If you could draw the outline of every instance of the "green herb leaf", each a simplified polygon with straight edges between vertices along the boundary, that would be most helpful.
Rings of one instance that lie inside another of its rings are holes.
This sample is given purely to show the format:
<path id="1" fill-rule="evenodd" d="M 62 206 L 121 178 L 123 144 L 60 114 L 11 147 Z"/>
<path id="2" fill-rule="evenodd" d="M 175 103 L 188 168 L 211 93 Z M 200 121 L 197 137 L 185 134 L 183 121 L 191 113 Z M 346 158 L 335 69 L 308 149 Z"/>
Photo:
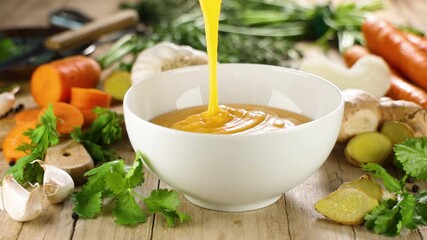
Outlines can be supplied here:
<path id="1" fill-rule="evenodd" d="M 415 211 L 416 215 L 415 218 L 419 225 L 420 224 L 427 225 L 427 191 L 425 191 L 415 195 L 416 201 L 417 205 L 416 203 Z"/>
<path id="2" fill-rule="evenodd" d="M 190 220 L 190 217 L 184 214 L 177 213 L 177 207 L 179 206 L 180 202 L 178 195 L 176 192 L 165 189 L 157 189 L 159 190 L 154 190 L 148 198 L 144 199 L 144 202 L 147 206 L 150 212 L 162 214 L 166 219 L 167 224 L 170 226 L 174 226 L 176 221 L 182 222 Z"/>
<path id="3" fill-rule="evenodd" d="M 417 227 L 417 223 L 414 221 L 416 200 L 413 194 L 405 193 L 399 196 L 399 201 L 391 200 L 384 201 L 369 214 L 365 216 L 366 222 L 364 226 L 378 234 L 383 234 L 389 236 L 395 236 L 400 234 L 401 230 L 405 227 L 409 229 L 414 229 Z"/>
<path id="4" fill-rule="evenodd" d="M 117 196 L 114 211 L 113 209 L 113 214 L 116 218 L 115 222 L 119 224 L 133 226 L 137 225 L 137 224 L 146 222 L 147 216 L 135 200 L 134 197 L 130 191 L 126 191 L 126 192 Z"/>
<path id="5" fill-rule="evenodd" d="M 83 132 L 80 128 L 75 128 L 71 134 L 72 139 L 83 144 L 85 148 L 96 162 L 103 162 L 112 161 L 118 158 L 116 154 L 108 148 L 109 145 L 118 141 L 122 138 L 122 129 L 121 125 L 123 121 L 123 117 L 122 115 L 110 110 L 97 107 L 93 110 L 96 113 L 97 117 L 91 125 L 88 130 Z"/>
<path id="6" fill-rule="evenodd" d="M 72 199 L 74 206 L 73 211 L 79 215 L 80 216 L 86 218 L 92 218 L 96 216 L 101 212 L 102 202 L 102 191 L 94 191 L 90 189 L 90 187 L 85 186 L 81 191 L 75 194 L 73 194 Z"/>
<path id="7" fill-rule="evenodd" d="M 402 183 L 400 181 L 393 177 L 389 174 L 387 172 L 383 167 L 378 164 L 374 163 L 363 164 L 362 169 L 365 171 L 371 172 L 374 176 L 374 177 L 382 179 L 384 183 L 385 188 L 389 191 L 392 192 L 400 192 L 403 187 L 404 187 Z"/>
<path id="8" fill-rule="evenodd" d="M 427 137 L 423 137 L 421 138 L 411 138 L 407 140 L 400 144 L 396 144 L 394 148 L 395 155 L 398 162 L 400 162 L 404 170 L 408 175 L 417 179 L 422 180 L 427 179 Z"/>
<path id="9" fill-rule="evenodd" d="M 125 165 L 123 159 L 105 163 L 100 166 L 89 171 L 84 175 L 88 177 L 88 181 L 83 187 L 81 191 L 73 194 L 74 211 L 81 216 L 87 218 L 91 218 L 96 217 L 101 211 L 103 198 L 111 198 L 115 204 L 113 214 L 116 218 L 115 223 L 132 226 L 146 221 L 146 214 L 142 208 L 138 204 L 135 198 L 138 198 L 144 201 L 150 211 L 163 214 L 166 218 L 168 225 L 173 226 L 176 221 L 183 222 L 189 220 L 189 217 L 185 214 L 178 212 L 177 208 L 180 203 L 177 192 L 165 190 L 154 190 L 149 198 L 144 198 L 137 193 L 134 188 L 142 184 L 144 180 L 143 169 L 142 155 L 139 151 L 131 168 Z"/>
<path id="10" fill-rule="evenodd" d="M 56 118 L 54 114 L 52 105 L 50 104 L 45 112 L 40 118 L 40 123 L 36 125 L 36 129 L 29 129 L 24 135 L 28 136 L 31 141 L 30 144 L 24 144 L 18 147 L 17 150 L 25 152 L 29 154 L 19 159 L 14 166 L 12 166 L 7 172 L 12 174 L 17 181 L 21 183 L 28 182 L 42 182 L 43 169 L 38 164 L 30 165 L 31 162 L 38 159 L 43 160 L 45 156 L 47 149 L 52 146 L 59 144 L 59 135 L 56 129 Z"/>
<path id="11" fill-rule="evenodd" d="M 125 178 L 130 188 L 134 188 L 140 185 L 144 182 L 143 167 L 142 157 L 141 152 L 138 151 L 136 155 L 136 159 L 133 164 L 132 166 L 126 174 Z"/>

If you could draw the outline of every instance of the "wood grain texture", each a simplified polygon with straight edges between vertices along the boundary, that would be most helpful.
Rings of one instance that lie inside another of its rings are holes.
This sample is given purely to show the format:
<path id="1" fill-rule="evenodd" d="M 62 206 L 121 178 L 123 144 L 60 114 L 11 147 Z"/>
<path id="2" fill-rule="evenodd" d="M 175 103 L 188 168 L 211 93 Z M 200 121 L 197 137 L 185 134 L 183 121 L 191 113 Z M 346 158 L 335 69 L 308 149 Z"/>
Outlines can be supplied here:
<path id="1" fill-rule="evenodd" d="M 114 223 L 114 219 L 111 215 L 111 208 L 107 208 L 97 219 L 81 219 L 75 220 L 71 217 L 73 205 L 70 201 L 57 205 L 51 205 L 45 201 L 42 216 L 30 222 L 22 223 L 13 221 L 4 211 L 0 212 L 0 239 L 10 240 L 21 239 L 44 239 L 48 240 L 65 239 L 100 239 L 104 240 L 115 239 L 203 239 L 284 239 L 295 240 L 318 239 L 381 240 L 390 238 L 373 234 L 361 226 L 345 226 L 334 223 L 315 211 L 313 207 L 314 203 L 336 189 L 344 182 L 358 178 L 363 172 L 359 169 L 348 164 L 343 155 L 343 147 L 337 144 L 323 166 L 305 182 L 287 193 L 274 204 L 265 208 L 248 212 L 232 213 L 207 210 L 192 204 L 181 195 L 182 204 L 180 210 L 192 216 L 192 221 L 173 228 L 168 228 L 163 217 L 158 215 L 150 216 L 145 223 L 133 228 L 124 227 Z M 79 9 L 85 14 L 95 19 L 106 17 L 118 10 L 119 0 L 2 0 L 0 11 L 0 28 L 30 26 L 47 26 L 47 16 L 49 12 L 64 7 Z M 424 0 L 383 0 L 386 8 L 378 14 L 398 24 L 408 24 L 427 32 L 427 5 Z M 167 187 L 145 169 L 146 177 L 144 185 L 136 190 L 147 197 L 152 189 Z M 29 93 L 29 81 L 22 81 L 22 91 L 18 95 L 18 103 L 23 103 L 27 109 L 37 107 Z M 114 147 L 127 163 L 131 163 L 135 155 L 128 140 L 117 143 Z M 404 231 L 402 235 L 393 239 L 418 240 L 427 239 L 427 226 L 414 231 Z M 8 168 L 0 151 L 0 177 L 4 176 Z M 319 2 L 326 2 L 330 0 L 300 0 L 307 5 Z M 0 142 L 3 128 L 7 130 L 6 121 L 0 120 Z M 113 106 L 115 111 L 122 112 L 123 108 L 120 104 Z M 332 3 L 351 2 L 356 0 L 333 0 Z M 95 56 L 106 50 L 105 46 L 98 49 Z M 6 79 L 0 79 L 0 85 L 11 83 Z M 426 182 L 420 182 L 420 187 L 427 188 Z M 139 0 L 126 0 L 133 3 Z"/>

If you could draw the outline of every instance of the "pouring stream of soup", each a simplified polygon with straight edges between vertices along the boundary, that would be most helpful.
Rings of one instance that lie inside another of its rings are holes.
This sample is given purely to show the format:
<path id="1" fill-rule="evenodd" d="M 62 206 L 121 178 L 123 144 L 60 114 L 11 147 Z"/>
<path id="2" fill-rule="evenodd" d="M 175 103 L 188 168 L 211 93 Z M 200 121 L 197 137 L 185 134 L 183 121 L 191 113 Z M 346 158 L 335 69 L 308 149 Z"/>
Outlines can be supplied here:
<path id="1" fill-rule="evenodd" d="M 310 121 L 307 117 L 294 113 L 280 109 L 263 106 L 242 104 L 236 105 L 219 105 L 218 97 L 217 76 L 217 52 L 218 40 L 219 20 L 221 4 L 221 0 L 199 0 L 203 14 L 205 23 L 205 32 L 209 62 L 209 103 L 206 111 L 206 106 L 202 106 L 179 110 L 161 115 L 152 120 L 152 122 L 162 126 L 184 131 L 205 133 L 228 134 L 242 134 L 267 132 L 290 127 Z"/>

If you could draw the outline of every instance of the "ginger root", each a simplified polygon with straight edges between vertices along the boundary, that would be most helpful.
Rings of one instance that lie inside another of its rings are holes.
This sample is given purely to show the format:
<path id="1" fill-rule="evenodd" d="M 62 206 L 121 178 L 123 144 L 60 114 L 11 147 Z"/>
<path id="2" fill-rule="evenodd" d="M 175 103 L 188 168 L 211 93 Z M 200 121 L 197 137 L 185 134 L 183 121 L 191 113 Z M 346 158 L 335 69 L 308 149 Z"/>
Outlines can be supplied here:
<path id="1" fill-rule="evenodd" d="M 360 166 L 365 163 L 375 163 L 383 165 L 387 163 L 389 159 L 393 152 L 393 143 L 391 139 L 385 135 L 379 132 L 364 132 L 353 137 L 348 143 L 345 149 L 345 155 L 348 161 L 352 164 L 356 166 Z"/>
<path id="2" fill-rule="evenodd" d="M 408 124 L 412 129 L 414 131 L 415 137 L 427 136 L 427 113 L 425 109 L 419 105 L 413 102 L 402 100 L 393 100 L 386 97 L 380 98 L 380 105 L 383 117 L 381 123 L 382 124 L 388 121 L 399 121 Z"/>
<path id="3" fill-rule="evenodd" d="M 381 108 L 378 99 L 369 93 L 365 91 L 358 89 L 347 89 L 341 92 L 345 101 L 344 114 L 342 123 L 338 137 L 337 142 L 345 142 L 356 135 L 363 132 L 376 131 L 381 121 L 382 117 Z"/>
<path id="4" fill-rule="evenodd" d="M 378 206 L 379 202 L 375 198 L 371 197 L 363 191 L 353 188 L 344 188 L 331 193 L 326 197 L 318 201 L 314 206 L 317 211 L 328 218 L 339 223 L 347 225 L 358 225 L 364 223 L 364 216 Z"/>

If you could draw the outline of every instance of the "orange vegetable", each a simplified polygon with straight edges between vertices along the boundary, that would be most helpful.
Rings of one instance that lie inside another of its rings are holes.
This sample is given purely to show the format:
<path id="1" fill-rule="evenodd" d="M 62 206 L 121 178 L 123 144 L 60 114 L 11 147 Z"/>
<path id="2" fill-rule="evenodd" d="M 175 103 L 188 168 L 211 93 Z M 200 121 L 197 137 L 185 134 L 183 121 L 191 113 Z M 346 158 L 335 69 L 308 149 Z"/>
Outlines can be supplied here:
<path id="1" fill-rule="evenodd" d="M 31 93 L 35 100 L 40 106 L 45 107 L 52 102 L 68 102 L 70 99 L 71 91 L 71 87 L 93 88 L 98 84 L 101 73 L 101 69 L 98 63 L 94 59 L 83 56 L 72 56 L 58 60 L 39 66 L 34 72 L 31 78 Z"/>
<path id="2" fill-rule="evenodd" d="M 81 110 L 84 116 L 85 121 L 84 125 L 86 126 L 91 124 L 96 117 L 96 115 L 93 111 L 94 107 L 98 107 L 109 108 L 111 101 L 111 95 L 103 91 L 97 89 L 89 88 L 72 88 L 71 93 L 71 104 Z"/>
<path id="3" fill-rule="evenodd" d="M 40 113 L 40 109 L 30 109 L 28 110 L 24 110 L 20 112 L 15 115 L 15 119 L 18 126 L 19 125 L 28 122 L 38 121 Z"/>
<path id="4" fill-rule="evenodd" d="M 416 35 L 412 33 L 407 32 L 403 32 L 403 35 L 411 42 L 426 52 L 427 52 L 427 38 L 423 36 Z"/>
<path id="5" fill-rule="evenodd" d="M 422 89 L 408 82 L 395 71 L 392 69 L 390 69 L 391 75 L 390 84 L 390 88 L 385 96 L 398 100 L 405 100 L 414 102 L 419 104 L 427 109 L 427 93 Z M 344 60 L 349 67 L 353 65 L 357 60 L 371 53 L 367 49 L 361 46 L 353 46 L 345 51 L 343 56 Z"/>
<path id="6" fill-rule="evenodd" d="M 77 108 L 74 106 L 70 104 L 61 102 L 57 102 L 52 104 L 54 113 L 57 119 L 56 124 L 57 124 L 56 129 L 60 134 L 70 134 L 75 127 L 80 127 L 83 125 L 84 121 L 83 113 Z M 43 115 L 47 108 L 47 107 L 40 111 L 40 116 Z"/>
<path id="7" fill-rule="evenodd" d="M 4 157 L 7 162 L 16 162 L 18 159 L 27 155 L 27 153 L 21 151 L 17 151 L 16 148 L 25 143 L 27 144 L 31 143 L 31 140 L 26 136 L 22 134 L 30 129 L 34 129 L 36 126 L 37 121 L 31 121 L 33 122 L 28 122 L 15 126 L 7 135 L 4 140 L 2 144 L 2 146 Z"/>
<path id="8" fill-rule="evenodd" d="M 411 81 L 426 90 L 427 88 L 427 53 L 419 47 L 408 40 L 403 33 L 391 24 L 385 21 L 377 19 L 371 19 L 362 23 L 362 29 L 368 49 L 372 52 L 382 57 L 394 68 L 404 75 Z"/>

